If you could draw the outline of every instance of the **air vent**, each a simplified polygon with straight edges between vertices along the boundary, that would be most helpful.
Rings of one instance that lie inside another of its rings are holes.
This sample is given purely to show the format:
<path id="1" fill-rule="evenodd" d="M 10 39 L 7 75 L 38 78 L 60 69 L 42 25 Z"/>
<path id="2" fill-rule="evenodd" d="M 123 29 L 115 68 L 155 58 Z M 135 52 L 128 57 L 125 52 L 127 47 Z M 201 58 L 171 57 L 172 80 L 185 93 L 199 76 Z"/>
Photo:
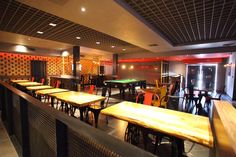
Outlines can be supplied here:
<path id="1" fill-rule="evenodd" d="M 147 46 L 153 47 L 158 46 L 158 44 L 150 44 Z"/>

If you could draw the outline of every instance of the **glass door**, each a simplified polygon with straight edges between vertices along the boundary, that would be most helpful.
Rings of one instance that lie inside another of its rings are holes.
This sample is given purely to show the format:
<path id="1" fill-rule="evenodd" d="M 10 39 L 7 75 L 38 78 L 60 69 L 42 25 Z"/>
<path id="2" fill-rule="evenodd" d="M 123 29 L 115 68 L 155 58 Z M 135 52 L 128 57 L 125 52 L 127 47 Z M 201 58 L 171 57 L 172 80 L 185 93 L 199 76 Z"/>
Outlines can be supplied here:
<path id="1" fill-rule="evenodd" d="M 202 79 L 204 87 L 203 88 L 211 90 L 214 90 L 216 81 L 215 79 L 216 71 L 216 66 L 212 65 L 212 66 L 203 65 L 202 67 L 203 77 Z"/>
<path id="2" fill-rule="evenodd" d="M 205 89 L 212 90 L 216 89 L 216 78 L 217 64 L 201 64 L 191 65 L 192 64 L 188 65 L 187 66 L 187 86 L 192 85 L 195 87 L 193 88 L 201 89 Z"/>
<path id="3" fill-rule="evenodd" d="M 200 66 L 198 65 L 188 65 L 187 68 L 188 66 L 187 71 L 187 87 L 191 85 L 192 85 L 196 88 L 197 88 L 200 80 Z"/>

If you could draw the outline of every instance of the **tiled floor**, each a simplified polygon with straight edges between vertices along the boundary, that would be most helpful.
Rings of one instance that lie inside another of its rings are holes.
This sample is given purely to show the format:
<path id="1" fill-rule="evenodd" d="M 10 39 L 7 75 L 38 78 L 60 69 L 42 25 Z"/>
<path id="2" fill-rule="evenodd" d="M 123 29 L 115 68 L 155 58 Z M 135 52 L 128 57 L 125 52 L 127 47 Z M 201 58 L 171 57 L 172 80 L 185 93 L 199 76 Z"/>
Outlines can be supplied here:
<path id="1" fill-rule="evenodd" d="M 7 133 L 6 128 L 5 130 L 3 123 L 2 125 L 2 121 L 0 121 L 0 157 L 18 157 L 18 156 L 14 147 L 10 139 L 10 138 Z"/>

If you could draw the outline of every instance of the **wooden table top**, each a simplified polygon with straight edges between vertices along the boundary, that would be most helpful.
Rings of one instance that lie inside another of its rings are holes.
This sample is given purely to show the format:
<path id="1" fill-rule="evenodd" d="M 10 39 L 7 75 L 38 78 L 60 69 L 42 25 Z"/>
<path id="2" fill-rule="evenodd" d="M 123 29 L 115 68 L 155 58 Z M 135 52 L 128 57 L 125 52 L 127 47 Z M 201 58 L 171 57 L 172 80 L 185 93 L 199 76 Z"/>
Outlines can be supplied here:
<path id="1" fill-rule="evenodd" d="M 11 80 L 12 83 L 16 83 L 25 82 L 32 82 L 28 80 Z"/>
<path id="2" fill-rule="evenodd" d="M 236 113 L 236 109 L 234 108 L 232 104 L 231 104 L 227 101 L 216 101 L 215 99 L 214 103 L 213 118 L 213 123 L 215 120 L 214 126 L 216 133 L 216 138 L 220 138 L 216 140 L 218 141 L 219 147 L 224 147 L 224 150 L 228 151 L 230 146 L 233 151 L 234 149 L 234 154 L 236 154 L 236 121 L 235 117 Z M 214 117 L 214 112 L 215 112 L 219 115 L 216 117 Z M 225 135 L 220 135 L 223 134 Z"/>
<path id="3" fill-rule="evenodd" d="M 38 86 L 42 85 L 42 83 L 34 82 L 19 82 L 21 83 L 16 83 L 19 85 L 24 87 L 31 86 Z"/>
<path id="4" fill-rule="evenodd" d="M 59 93 L 49 94 L 49 96 L 54 97 L 62 101 L 66 101 L 65 102 L 73 104 L 75 106 L 81 107 L 84 106 L 90 105 L 90 104 L 104 100 L 105 100 L 105 97 L 100 96 L 92 94 L 90 94 L 82 92 L 68 91 L 70 92 L 63 92 Z"/>
<path id="5" fill-rule="evenodd" d="M 49 89 L 54 87 L 47 85 L 42 85 L 40 86 L 32 86 L 26 87 L 27 90 L 34 91 L 44 89 Z"/>
<path id="6" fill-rule="evenodd" d="M 70 91 L 66 89 L 56 88 L 51 88 L 53 89 L 49 89 L 37 90 L 35 93 L 38 95 L 44 95 L 56 93 L 65 92 Z"/>
<path id="7" fill-rule="evenodd" d="M 166 109 L 136 103 L 124 101 L 123 102 L 104 109 L 100 113 L 111 116 L 147 128 L 173 136 L 183 139 L 189 140 L 209 147 L 213 147 L 213 137 L 209 120 L 207 117 L 200 116 Z"/>

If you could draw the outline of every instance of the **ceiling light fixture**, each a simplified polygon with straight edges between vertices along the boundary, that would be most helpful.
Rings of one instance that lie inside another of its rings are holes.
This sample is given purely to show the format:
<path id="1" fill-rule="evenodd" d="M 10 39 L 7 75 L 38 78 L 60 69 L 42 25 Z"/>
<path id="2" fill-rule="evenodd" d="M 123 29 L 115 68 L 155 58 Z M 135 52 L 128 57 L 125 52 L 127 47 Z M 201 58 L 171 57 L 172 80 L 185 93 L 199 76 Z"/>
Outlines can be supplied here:
<path id="1" fill-rule="evenodd" d="M 81 11 L 84 12 L 86 11 L 86 8 L 85 7 L 81 7 Z"/>
<path id="2" fill-rule="evenodd" d="M 78 39 L 78 40 L 82 38 L 78 36 L 75 38 Z"/>
<path id="3" fill-rule="evenodd" d="M 111 48 L 115 48 L 116 47 L 112 45 Z"/>
<path id="4" fill-rule="evenodd" d="M 49 23 L 50 26 L 54 27 L 58 24 L 53 23 Z"/>
<path id="5" fill-rule="evenodd" d="M 124 51 L 126 51 L 126 49 L 121 49 Z"/>
<path id="6" fill-rule="evenodd" d="M 95 43 L 98 45 L 101 43 L 98 41 Z"/>
<path id="7" fill-rule="evenodd" d="M 69 52 L 67 51 L 63 51 L 62 54 L 63 57 L 69 56 Z"/>
<path id="8" fill-rule="evenodd" d="M 20 52 L 27 52 L 27 48 L 25 46 L 21 45 L 16 45 L 15 50 L 15 51 Z"/>
<path id="9" fill-rule="evenodd" d="M 42 34 L 45 33 L 41 31 L 37 31 L 38 34 Z"/>
<path id="10" fill-rule="evenodd" d="M 126 65 L 122 65 L 122 69 L 126 69 Z"/>

